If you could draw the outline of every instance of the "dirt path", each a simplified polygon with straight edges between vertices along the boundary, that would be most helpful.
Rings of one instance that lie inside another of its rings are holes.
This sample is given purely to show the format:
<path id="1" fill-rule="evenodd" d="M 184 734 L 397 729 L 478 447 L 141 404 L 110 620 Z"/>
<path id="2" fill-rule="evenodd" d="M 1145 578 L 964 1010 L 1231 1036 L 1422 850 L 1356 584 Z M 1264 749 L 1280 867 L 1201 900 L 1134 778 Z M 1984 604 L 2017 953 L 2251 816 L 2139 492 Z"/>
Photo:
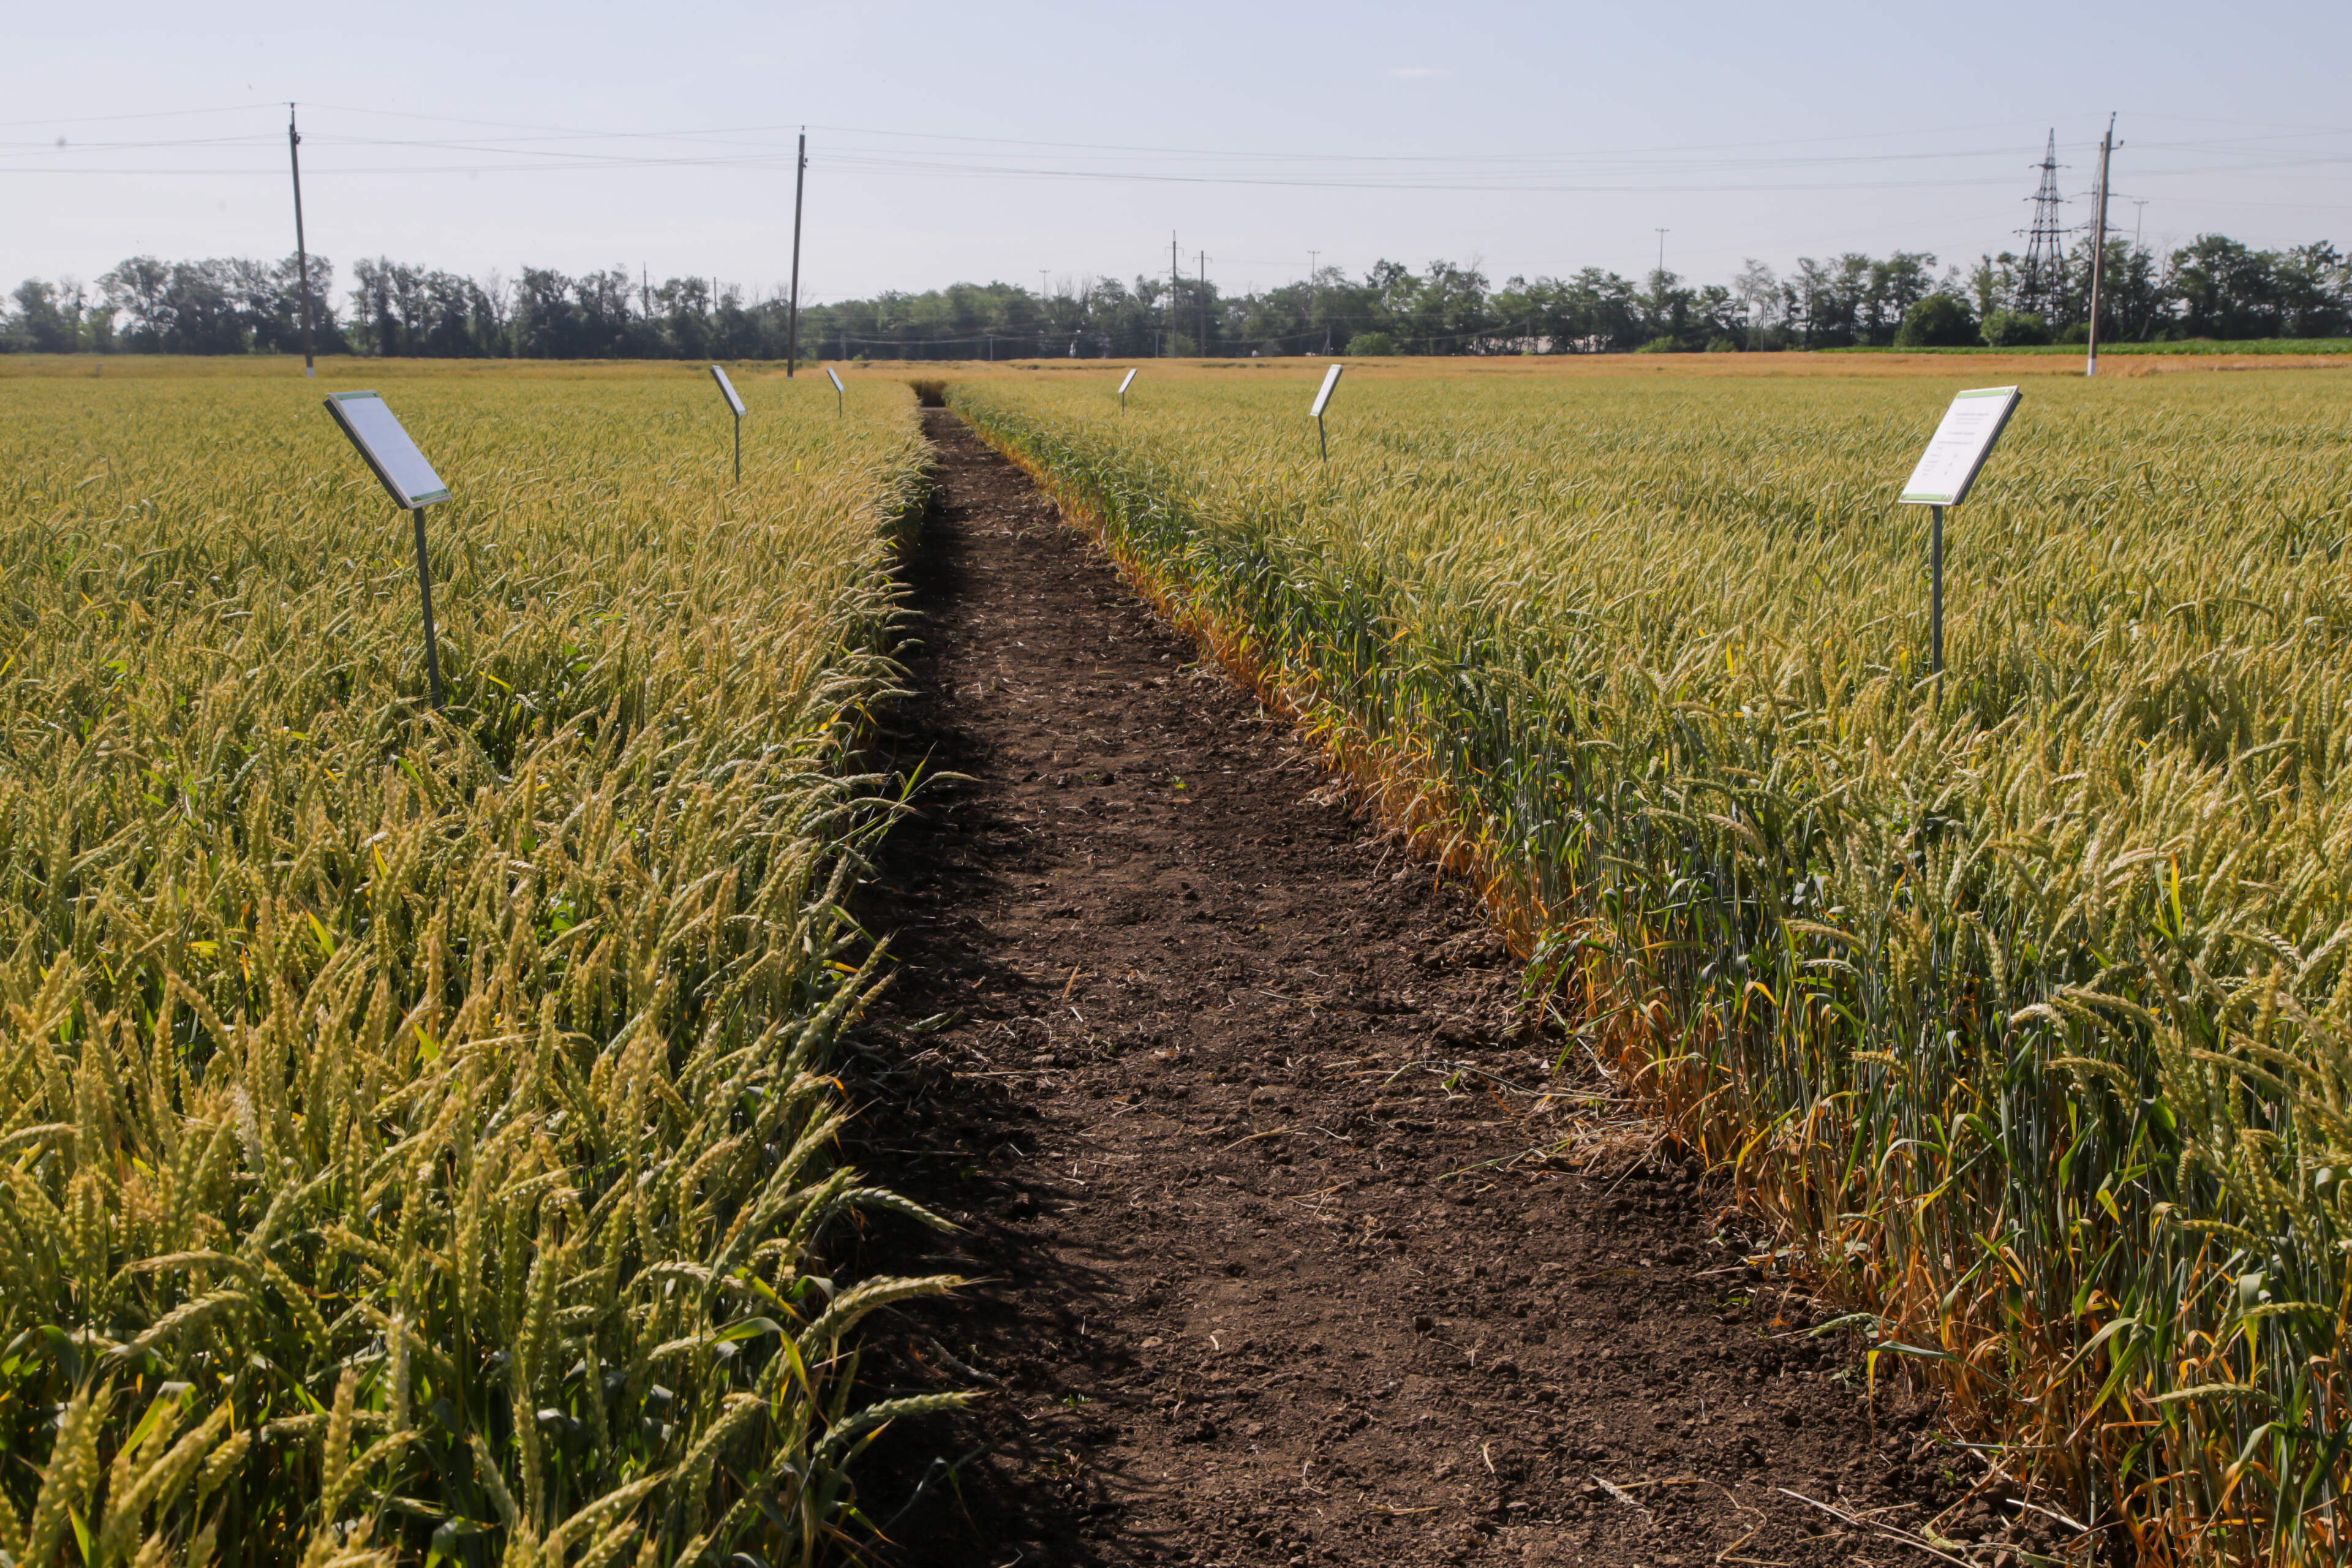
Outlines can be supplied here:
<path id="1" fill-rule="evenodd" d="M 1874 1426 L 1843 1350 L 1801 1337 L 1809 1303 L 1757 1285 L 1717 1194 L 1668 1163 L 1602 1156 L 1579 1170 L 1517 1158 L 1559 1137 L 1567 1106 L 1539 1097 L 1559 1043 L 1515 1034 L 1516 973 L 1470 903 L 1320 792 L 1321 779 L 1244 698 L 1150 615 L 1022 476 L 944 413 L 931 414 L 944 495 L 912 583 L 924 647 L 895 739 L 899 759 L 962 773 L 894 837 L 865 915 L 905 961 L 879 1019 L 855 1155 L 866 1169 L 969 1225 L 947 1243 L 877 1232 L 875 1261 L 901 1268 L 959 1268 L 982 1280 L 957 1302 L 912 1312 L 871 1373 L 890 1393 L 995 1380 L 984 1405 L 957 1427 L 894 1432 L 863 1494 L 908 1563 L 1896 1563 L 1929 1560 L 1782 1493 L 1915 1523 L 1937 1480 L 1914 1412 L 1880 1405 Z"/>

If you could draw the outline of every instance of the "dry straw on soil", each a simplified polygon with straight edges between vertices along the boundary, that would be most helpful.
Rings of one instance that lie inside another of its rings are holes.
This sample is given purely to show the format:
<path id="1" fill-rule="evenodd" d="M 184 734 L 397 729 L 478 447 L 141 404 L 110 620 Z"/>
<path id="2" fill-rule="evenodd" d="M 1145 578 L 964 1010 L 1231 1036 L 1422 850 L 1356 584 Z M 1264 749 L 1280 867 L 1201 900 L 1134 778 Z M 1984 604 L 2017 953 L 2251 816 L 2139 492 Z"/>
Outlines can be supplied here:
<path id="1" fill-rule="evenodd" d="M 1307 721 L 1436 850 L 1475 873 L 1539 973 L 1576 997 L 1586 1036 L 1786 1223 L 1792 1258 L 1860 1310 L 1878 1375 L 1905 1363 L 1942 1383 L 1963 1427 L 2004 1436 L 2071 1508 L 2163 1561 L 2334 1563 L 2352 1549 L 2343 1329 L 2352 1282 L 2352 452 L 2344 442 L 2342 372 L 2037 382 L 1979 491 L 1953 520 L 1948 674 L 1939 701 L 1925 673 L 1923 515 L 1891 502 L 1950 390 L 1998 376 L 1934 363 L 1804 374 L 1355 374 L 1334 406 L 1328 465 L 1303 415 L 1312 372 L 1158 374 L 1139 383 L 1122 420 L 1107 381 L 1004 373 L 960 383 L 953 405 L 1034 470 L 1172 607 Z"/>
<path id="2" fill-rule="evenodd" d="M 298 377 L 205 374 L 0 380 L 0 1549 L 16 1563 L 682 1561 L 703 1550 L 805 1563 L 854 1525 L 843 1465 L 892 1407 L 852 1408 L 852 1331 L 866 1313 L 944 1281 L 823 1279 L 822 1237 L 848 1211 L 904 1206 L 827 1159 L 842 1105 L 824 1069 L 830 1042 L 872 989 L 873 956 L 837 903 L 887 805 L 842 766 L 865 705 L 889 689 L 887 553 L 920 489 L 921 447 L 903 388 L 854 396 L 850 415 L 761 382 L 741 488 L 727 486 L 724 417 L 706 382 L 677 369 L 509 374 L 370 367 L 458 495 L 430 515 L 449 709 L 425 711 L 415 581 L 405 527 Z"/>

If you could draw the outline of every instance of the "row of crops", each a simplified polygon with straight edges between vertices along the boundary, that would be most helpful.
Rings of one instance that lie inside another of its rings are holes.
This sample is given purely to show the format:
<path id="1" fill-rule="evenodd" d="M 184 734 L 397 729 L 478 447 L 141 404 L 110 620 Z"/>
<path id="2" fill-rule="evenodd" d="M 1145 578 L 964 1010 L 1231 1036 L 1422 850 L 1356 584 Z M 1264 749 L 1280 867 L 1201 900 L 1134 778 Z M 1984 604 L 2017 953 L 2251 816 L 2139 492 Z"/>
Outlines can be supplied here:
<path id="1" fill-rule="evenodd" d="M 947 1281 L 826 1279 L 825 1236 L 855 1209 L 905 1206 L 829 1159 L 842 1109 L 827 1051 L 874 985 L 873 952 L 839 905 L 888 805 L 847 763 L 867 706 L 890 689 L 891 553 L 920 496 L 924 450 L 903 388 L 789 405 L 768 387 L 739 489 L 727 483 L 724 415 L 698 371 L 376 374 L 457 494 L 432 514 L 446 710 L 425 704 L 410 534 L 301 380 L 208 370 L 187 374 L 0 380 L 0 1552 L 14 1563 L 425 1563 L 809 1562 L 856 1522 L 845 1464 L 896 1405 L 856 1405 L 854 1330 L 876 1308 Z"/>
<path id="2" fill-rule="evenodd" d="M 1087 521 L 1160 600 L 1285 703 L 1431 848 L 1475 874 L 1583 1037 L 1784 1222 L 1792 1257 L 1861 1311 L 1879 1377 L 1903 1365 L 1942 1384 L 1962 1425 L 2000 1439 L 2086 1522 L 2129 1531 L 2159 1560 L 2336 1562 L 2352 1547 L 2343 1335 L 2352 1276 L 2352 498 L 2345 378 L 2316 371 L 2096 382 L 2041 378 L 1951 534 L 1947 679 L 1927 680 L 1924 515 L 1892 500 L 1957 382 L 1947 378 L 1353 377 L 1333 410 L 1330 461 L 1318 461 L 1299 376 L 1160 377 L 1123 416 L 1105 387 L 1035 374 L 965 381 L 951 404 Z"/>

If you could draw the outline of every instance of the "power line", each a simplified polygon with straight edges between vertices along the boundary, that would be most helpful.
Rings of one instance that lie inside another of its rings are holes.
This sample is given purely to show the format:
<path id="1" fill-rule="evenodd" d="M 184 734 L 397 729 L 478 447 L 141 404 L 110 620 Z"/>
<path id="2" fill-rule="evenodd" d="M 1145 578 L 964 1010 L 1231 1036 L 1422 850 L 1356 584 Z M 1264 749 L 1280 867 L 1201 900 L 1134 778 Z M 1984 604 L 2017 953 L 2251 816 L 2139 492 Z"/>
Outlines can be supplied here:
<path id="1" fill-rule="evenodd" d="M 1029 146 L 1067 151 L 1118 152 L 1164 155 L 1255 158 L 1312 158 L 1349 162 L 1407 162 L 1459 161 L 1466 157 L 1494 161 L 1525 161 L 1550 156 L 1544 154 L 1444 154 L 1287 153 L 1239 150 L 1055 141 L 906 131 L 891 128 L 818 124 L 808 128 L 835 134 L 996 146 Z M 637 132 L 559 127 L 372 108 L 320 104 L 313 107 L 349 112 L 462 124 L 477 124 L 584 137 L 692 137 L 789 132 L 794 128 L 788 123 L 698 130 Z M 2014 129 L 2032 122 L 2020 121 L 1885 132 L 1622 149 L 1597 156 L 1625 156 L 1764 147 L 1812 145 L 1832 142 L 1954 134 Z"/>
<path id="2" fill-rule="evenodd" d="M 1015 178 L 1471 194 L 1548 193 L 1593 195 L 1760 194 L 1991 185 L 1998 177 L 1759 180 L 1758 175 L 1954 162 L 1999 154 L 2003 148 L 1902 150 L 1883 147 L 1886 142 L 1990 128 L 1970 125 L 1944 132 L 1911 131 L 1628 149 L 1567 157 L 1535 153 L 1323 153 L 1055 142 L 838 126 L 838 135 L 878 140 L 883 146 L 845 144 L 830 148 L 824 165 L 832 172 L 893 177 Z M 788 129 L 763 125 L 691 130 L 598 130 L 320 104 L 315 110 L 517 131 L 528 135 L 441 139 L 356 136 L 312 130 L 313 149 L 433 149 L 520 162 L 373 164 L 346 159 L 320 166 L 321 177 L 694 168 L 779 169 L 793 151 L 789 143 L 737 140 Z M 0 173 L 227 178 L 266 171 L 229 167 L 90 167 L 82 160 L 113 152 L 261 144 L 261 135 L 234 135 L 0 148 Z M 2199 168 L 2148 171 L 2152 176 L 2311 169 L 2352 163 L 2352 157 L 2320 150 L 2284 158 L 2273 155 L 2277 142 L 2343 133 L 2329 127 L 2265 128 L 2264 135 L 2144 145 L 2252 159 Z M 739 153 L 543 147 L 531 141 L 600 141 L 742 148 Z M 1821 153 L 1786 151 L 1843 141 L 1882 143 L 1881 149 Z M 83 119 L 89 121 L 237 111 L 224 108 Z M 1151 166 L 1171 158 L 1193 161 L 1193 168 Z M 1785 150 L 1769 157 L 1721 155 L 1767 149 Z M 923 149 L 987 149 L 971 154 Z M 2328 204 L 2283 204 L 2332 211 Z"/>
<path id="3" fill-rule="evenodd" d="M 1375 153 L 1299 152 L 1061 141 L 903 131 L 895 128 L 822 125 L 814 128 L 841 135 L 877 137 L 891 142 L 923 142 L 994 148 L 1043 148 L 1057 153 L 1107 153 L 1268 163 L 1398 165 L 1470 164 L 1522 169 L 1529 166 L 1578 167 L 1649 157 L 1810 146 L 1840 142 L 1873 142 L 2012 129 L 2017 121 L 1992 121 L 1954 126 L 1614 149 L 1581 156 L 1524 153 Z M 314 110 L 439 123 L 470 125 L 532 132 L 539 139 L 708 141 L 715 144 L 750 145 L 781 155 L 783 144 L 727 142 L 726 137 L 793 132 L 788 123 L 676 129 L 625 129 L 562 126 L 321 102 Z M 2143 149 L 2221 146 L 2352 132 L 2352 128 L 2210 120 L 2203 117 L 2166 116 L 2190 123 L 2260 126 L 2267 134 L 2215 141 L 2147 143 Z M 2003 149 L 1936 150 L 1916 153 L 1862 153 L 1750 161 L 1772 164 L 1944 159 L 1988 154 Z M 89 123 L 233 112 L 264 104 L 97 116 L 58 116 L 0 122 L 0 127 Z M 468 142 L 353 138 L 353 143 L 464 147 Z M 1026 153 L 997 153 L 996 157 L 1026 157 Z"/>
<path id="4" fill-rule="evenodd" d="M 36 119 L 0 121 L 0 128 L 12 128 L 27 125 L 53 125 L 107 122 L 124 121 L 193 116 L 212 113 L 239 112 L 258 109 L 274 109 L 278 100 L 267 100 L 209 108 L 145 111 L 85 116 L 47 116 Z"/>

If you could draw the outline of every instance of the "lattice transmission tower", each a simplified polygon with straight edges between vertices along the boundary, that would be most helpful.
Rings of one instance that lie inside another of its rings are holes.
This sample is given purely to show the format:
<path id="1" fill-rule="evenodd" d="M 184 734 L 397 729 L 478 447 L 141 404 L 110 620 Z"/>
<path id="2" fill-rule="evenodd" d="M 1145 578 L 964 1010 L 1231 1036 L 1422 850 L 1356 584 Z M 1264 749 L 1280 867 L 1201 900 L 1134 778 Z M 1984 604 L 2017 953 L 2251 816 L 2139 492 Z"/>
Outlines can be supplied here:
<path id="1" fill-rule="evenodd" d="M 2061 165 L 2055 159 L 2054 129 L 2051 132 L 2043 161 L 2038 165 L 2042 176 L 2035 197 L 2032 227 L 2022 232 L 2030 240 L 2018 274 L 2018 310 L 2053 319 L 2064 301 L 2065 281 L 2064 228 L 2060 212 L 2065 199 L 2060 195 L 2056 176 Z"/>

